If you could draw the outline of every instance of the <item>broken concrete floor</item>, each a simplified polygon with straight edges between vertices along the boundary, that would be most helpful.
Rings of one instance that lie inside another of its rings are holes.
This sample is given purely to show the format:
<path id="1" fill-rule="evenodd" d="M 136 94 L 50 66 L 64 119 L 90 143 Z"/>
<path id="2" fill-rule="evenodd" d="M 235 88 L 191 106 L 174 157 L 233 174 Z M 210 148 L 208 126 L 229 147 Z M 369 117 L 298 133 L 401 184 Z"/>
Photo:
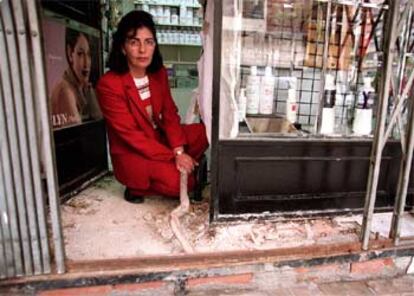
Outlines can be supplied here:
<path id="1" fill-rule="evenodd" d="M 95 184 L 72 198 L 61 206 L 62 222 L 66 252 L 68 260 L 89 260 L 125 258 L 154 255 L 175 255 L 183 253 L 182 247 L 174 236 L 169 225 L 169 213 L 180 204 L 178 200 L 155 196 L 146 198 L 144 204 L 134 204 L 126 202 L 123 198 L 123 186 L 112 177 L 105 177 Z M 326 244 L 340 242 L 354 242 L 358 241 L 362 216 L 358 215 L 341 216 L 312 219 L 254 219 L 229 223 L 208 224 L 209 206 L 208 201 L 193 204 L 190 213 L 181 219 L 183 227 L 187 231 L 186 236 L 196 251 L 204 253 L 221 251 L 270 249 L 305 246 L 316 244 Z M 375 214 L 373 225 L 373 235 L 387 237 L 392 213 Z M 402 236 L 414 236 L 414 217 L 410 214 L 405 214 L 402 230 Z M 206 189 L 204 200 L 208 200 L 209 191 Z"/>

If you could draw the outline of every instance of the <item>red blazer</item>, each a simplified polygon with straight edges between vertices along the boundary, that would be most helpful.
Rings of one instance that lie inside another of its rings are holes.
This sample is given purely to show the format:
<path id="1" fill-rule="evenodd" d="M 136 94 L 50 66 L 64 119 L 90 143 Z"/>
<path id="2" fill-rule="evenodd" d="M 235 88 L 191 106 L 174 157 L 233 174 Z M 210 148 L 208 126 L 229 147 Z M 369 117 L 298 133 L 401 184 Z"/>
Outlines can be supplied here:
<path id="1" fill-rule="evenodd" d="M 139 155 L 150 160 L 167 161 L 172 160 L 174 156 L 172 148 L 178 147 L 186 144 L 186 139 L 180 123 L 180 118 L 178 114 L 178 110 L 172 98 L 169 87 L 167 74 L 165 68 L 161 68 L 158 72 L 152 74 L 148 74 L 151 97 L 150 99 L 153 111 L 153 118 L 155 123 L 165 136 L 168 146 L 159 141 L 159 132 L 155 130 L 146 111 L 132 77 L 129 73 L 124 74 L 120 74 L 110 71 L 101 77 L 98 83 L 97 88 L 98 97 L 101 108 L 106 121 L 111 153 L 113 157 L 113 161 L 120 158 L 114 156 L 119 156 L 126 161 L 128 160 L 128 155 Z M 114 162 L 114 168 L 117 166 Z"/>

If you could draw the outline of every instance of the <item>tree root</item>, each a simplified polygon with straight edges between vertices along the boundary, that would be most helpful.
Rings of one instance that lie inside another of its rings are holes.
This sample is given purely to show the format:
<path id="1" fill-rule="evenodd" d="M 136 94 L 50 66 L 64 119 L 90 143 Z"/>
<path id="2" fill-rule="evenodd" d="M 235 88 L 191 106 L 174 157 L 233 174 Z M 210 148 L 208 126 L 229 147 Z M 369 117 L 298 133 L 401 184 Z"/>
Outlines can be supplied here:
<path id="1" fill-rule="evenodd" d="M 190 243 L 187 239 L 184 234 L 185 232 L 181 224 L 179 219 L 187 213 L 189 212 L 190 203 L 189 200 L 187 187 L 188 181 L 188 177 L 187 173 L 180 172 L 180 205 L 171 212 L 170 217 L 170 224 L 173 232 L 176 237 L 182 246 L 186 253 L 194 253 L 194 250 Z"/>

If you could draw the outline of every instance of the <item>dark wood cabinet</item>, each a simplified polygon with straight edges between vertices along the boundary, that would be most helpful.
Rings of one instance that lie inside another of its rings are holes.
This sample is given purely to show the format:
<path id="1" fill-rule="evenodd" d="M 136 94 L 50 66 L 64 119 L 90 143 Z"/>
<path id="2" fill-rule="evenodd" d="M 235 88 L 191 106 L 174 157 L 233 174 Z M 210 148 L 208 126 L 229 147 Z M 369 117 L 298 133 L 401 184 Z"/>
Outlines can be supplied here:
<path id="1" fill-rule="evenodd" d="M 264 141 L 250 139 L 246 140 L 219 141 L 218 146 L 217 187 L 216 196 L 219 200 L 217 210 L 219 214 L 232 214 L 274 212 L 317 211 L 321 212 L 328 210 L 342 212 L 348 210 L 359 210 L 363 209 L 369 169 L 370 150 L 372 142 L 368 140 L 334 140 L 328 141 L 312 139 L 278 139 Z M 393 206 L 398 174 L 401 152 L 399 142 L 390 142 L 385 148 L 382 160 L 376 207 L 381 208 Z M 411 194 L 407 203 L 412 206 L 413 202 Z"/>

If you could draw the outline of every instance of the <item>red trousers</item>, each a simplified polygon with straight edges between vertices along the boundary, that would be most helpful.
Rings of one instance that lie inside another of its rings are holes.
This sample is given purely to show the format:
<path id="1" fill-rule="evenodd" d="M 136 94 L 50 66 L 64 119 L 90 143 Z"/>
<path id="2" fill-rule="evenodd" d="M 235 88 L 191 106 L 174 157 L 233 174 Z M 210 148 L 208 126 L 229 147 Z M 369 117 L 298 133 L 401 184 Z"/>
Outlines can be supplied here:
<path id="1" fill-rule="evenodd" d="M 180 193 L 180 174 L 176 167 L 175 160 L 169 161 L 157 161 L 144 158 L 140 155 L 136 154 L 129 161 L 128 167 L 117 168 L 115 159 L 113 159 L 114 165 L 114 173 L 119 181 L 129 188 L 130 192 L 135 195 L 159 195 L 177 197 Z M 198 161 L 208 147 L 208 143 L 206 135 L 204 124 L 191 124 L 189 125 L 182 125 L 186 137 L 187 143 L 185 147 L 185 152 Z M 195 182 L 194 173 L 188 176 L 188 190 L 190 191 L 194 188 Z M 122 172 L 123 176 L 128 175 L 132 177 L 128 178 L 118 178 L 117 169 L 130 170 L 130 172 Z"/>

